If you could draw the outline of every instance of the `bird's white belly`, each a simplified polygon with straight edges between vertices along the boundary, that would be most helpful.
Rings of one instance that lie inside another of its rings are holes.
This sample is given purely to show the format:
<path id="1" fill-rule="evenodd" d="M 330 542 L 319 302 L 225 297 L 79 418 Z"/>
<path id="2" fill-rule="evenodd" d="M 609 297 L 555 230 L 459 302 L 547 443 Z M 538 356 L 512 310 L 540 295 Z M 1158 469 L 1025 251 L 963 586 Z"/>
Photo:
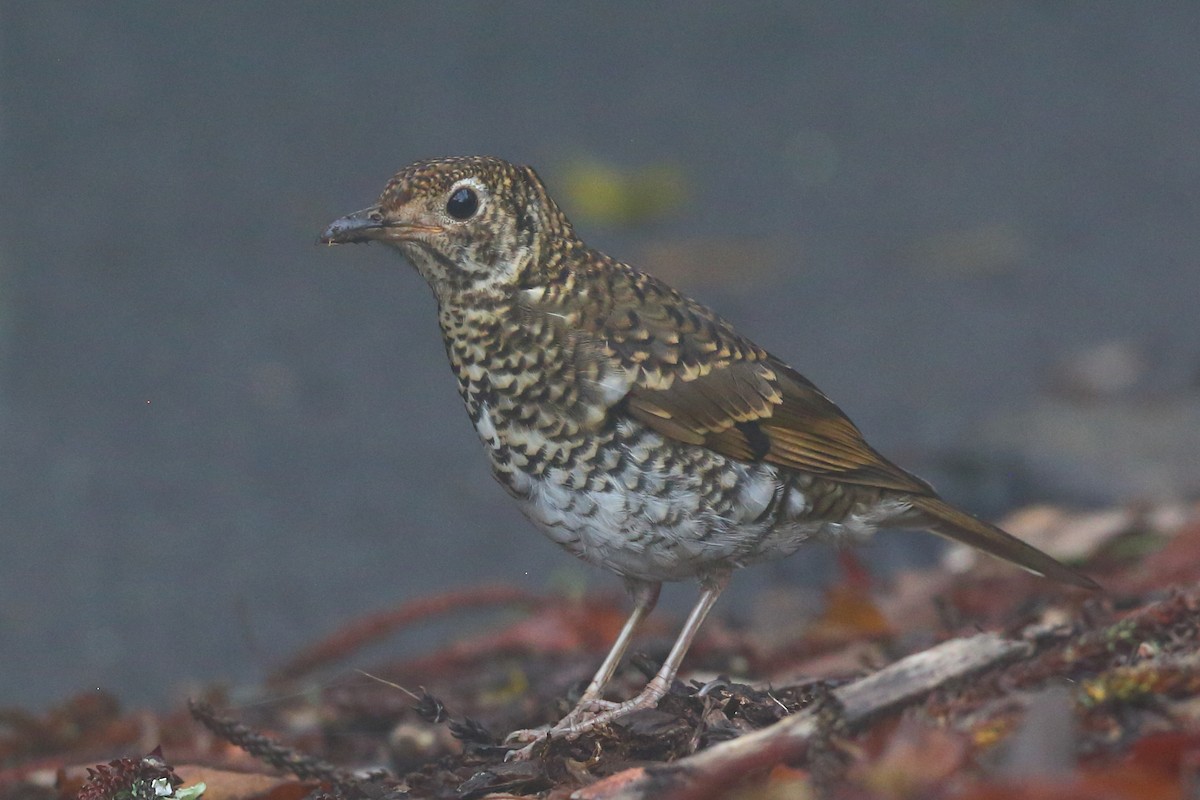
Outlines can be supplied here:
<path id="1" fill-rule="evenodd" d="M 517 499 L 522 512 L 549 538 L 583 560 L 623 575 L 650 581 L 684 580 L 791 554 L 810 539 L 861 539 L 872 533 L 880 521 L 903 510 L 891 504 L 863 509 L 838 522 L 810 518 L 811 500 L 794 480 L 783 492 L 779 472 L 771 465 L 739 462 L 699 448 L 694 462 L 665 464 L 641 454 L 657 452 L 664 444 L 659 434 L 622 425 L 608 455 L 618 452 L 626 458 L 608 460 L 622 465 L 611 470 L 598 469 L 599 456 L 564 467 L 544 467 L 536 473 L 520 468 L 521 458 L 513 453 L 511 432 L 496 427 L 485 405 L 475 426 L 492 459 L 495 475 Z M 507 448 L 505 460 L 496 456 Z"/>
<path id="2" fill-rule="evenodd" d="M 823 524 L 796 520 L 781 526 L 754 520 L 766 501 L 756 510 L 753 502 L 745 502 L 723 514 L 708 505 L 693 477 L 642 474 L 642 491 L 630 491 L 619 473 L 607 476 L 604 487 L 595 491 L 567 487 L 561 475 L 550 478 L 527 478 L 527 491 L 519 498 L 522 511 L 549 538 L 585 561 L 626 576 L 654 581 L 682 580 L 742 566 L 762 558 L 791 554 L 807 539 L 822 533 Z M 754 495 L 758 482 L 771 482 L 769 475 L 748 479 L 742 494 Z M 756 493 L 770 497 L 772 492 L 760 490 Z"/>

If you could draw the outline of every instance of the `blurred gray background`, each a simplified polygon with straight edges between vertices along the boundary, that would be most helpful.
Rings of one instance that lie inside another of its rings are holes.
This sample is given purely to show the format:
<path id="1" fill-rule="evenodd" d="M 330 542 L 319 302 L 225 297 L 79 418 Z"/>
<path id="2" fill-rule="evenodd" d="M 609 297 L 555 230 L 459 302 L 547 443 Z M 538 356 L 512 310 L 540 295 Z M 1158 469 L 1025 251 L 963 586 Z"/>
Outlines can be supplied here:
<path id="1" fill-rule="evenodd" d="M 617 581 L 577 565 L 530 529 L 490 478 L 445 364 L 430 293 L 404 262 L 380 248 L 316 248 L 315 237 L 330 219 L 371 203 L 391 173 L 417 157 L 488 153 L 535 165 L 590 243 L 671 280 L 710 304 L 826 389 L 879 447 L 979 513 L 995 515 L 1026 501 L 1104 503 L 1194 493 L 1200 484 L 1197 462 L 1200 266 L 1200 4 L 1089 2 L 658 4 L 0 3 L 0 705 L 44 706 L 77 691 L 102 686 L 132 703 L 165 703 L 196 680 L 247 681 L 351 616 L 434 591 L 494 581 L 544 588 L 574 569 L 596 587 Z M 600 164 L 630 178 L 663 173 L 683 189 L 677 206 L 625 222 L 587 210 L 580 165 Z M 742 574 L 719 613 L 739 613 L 762 584 L 830 580 L 830 554 L 813 550 Z M 885 535 L 864 556 L 880 570 L 921 559 L 923 537 Z"/>

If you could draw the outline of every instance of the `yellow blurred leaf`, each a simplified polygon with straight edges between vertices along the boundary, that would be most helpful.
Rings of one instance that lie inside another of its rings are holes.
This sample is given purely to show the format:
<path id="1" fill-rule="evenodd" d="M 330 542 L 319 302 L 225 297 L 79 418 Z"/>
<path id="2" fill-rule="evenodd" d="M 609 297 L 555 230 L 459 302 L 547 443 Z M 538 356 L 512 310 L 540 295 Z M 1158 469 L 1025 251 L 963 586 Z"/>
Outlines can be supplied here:
<path id="1" fill-rule="evenodd" d="M 566 204 L 570 215 L 579 221 L 611 225 L 624 225 L 644 223 L 665 217 L 680 208 L 687 194 L 686 182 L 680 169 L 669 165 L 658 165 L 626 170 L 593 161 L 580 160 L 568 163 L 563 169 Z"/>

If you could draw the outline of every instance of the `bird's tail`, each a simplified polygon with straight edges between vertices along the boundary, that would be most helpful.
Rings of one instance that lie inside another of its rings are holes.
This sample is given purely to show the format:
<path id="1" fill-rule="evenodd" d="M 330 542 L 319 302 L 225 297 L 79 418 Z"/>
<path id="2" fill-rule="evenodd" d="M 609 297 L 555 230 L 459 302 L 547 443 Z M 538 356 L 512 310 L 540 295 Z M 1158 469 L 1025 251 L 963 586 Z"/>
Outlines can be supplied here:
<path id="1" fill-rule="evenodd" d="M 1101 588 L 1096 582 L 1038 549 L 995 526 L 977 519 L 935 496 L 920 496 L 912 499 L 913 508 L 918 513 L 921 523 L 932 532 L 954 541 L 960 542 L 1053 580 L 1060 582 L 1094 590 Z"/>

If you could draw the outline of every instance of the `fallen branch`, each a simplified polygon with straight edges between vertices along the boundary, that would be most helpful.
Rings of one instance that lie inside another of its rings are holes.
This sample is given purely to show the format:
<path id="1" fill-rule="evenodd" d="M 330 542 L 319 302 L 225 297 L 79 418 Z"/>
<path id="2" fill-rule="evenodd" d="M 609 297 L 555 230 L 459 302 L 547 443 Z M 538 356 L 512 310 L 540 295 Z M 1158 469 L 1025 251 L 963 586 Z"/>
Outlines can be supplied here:
<path id="1" fill-rule="evenodd" d="M 968 638 L 953 640 L 905 658 L 873 674 L 831 692 L 831 702 L 818 703 L 818 708 L 801 712 L 764 729 L 721 744 L 677 762 L 645 768 L 639 775 L 620 774 L 579 791 L 574 797 L 589 800 L 637 800 L 670 796 L 675 800 L 695 800 L 725 796 L 731 787 L 743 781 L 748 773 L 803 756 L 830 723 L 829 705 L 836 707 L 835 722 L 839 729 L 851 734 L 875 718 L 904 707 L 942 687 L 986 669 L 998 667 L 1013 660 L 1032 655 L 1034 648 L 1031 642 L 1007 639 L 991 632 Z"/>

